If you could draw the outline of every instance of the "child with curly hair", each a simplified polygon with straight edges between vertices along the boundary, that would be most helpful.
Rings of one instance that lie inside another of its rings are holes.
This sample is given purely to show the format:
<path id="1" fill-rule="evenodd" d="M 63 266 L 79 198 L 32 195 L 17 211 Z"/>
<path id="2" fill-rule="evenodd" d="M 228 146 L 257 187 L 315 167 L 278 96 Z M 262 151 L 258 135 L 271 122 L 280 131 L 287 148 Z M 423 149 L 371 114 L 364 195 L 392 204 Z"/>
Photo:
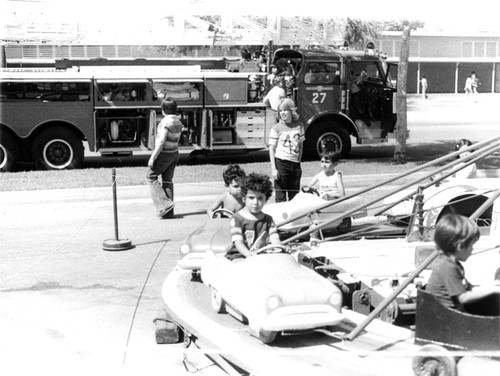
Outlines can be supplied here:
<path id="1" fill-rule="evenodd" d="M 268 176 L 256 173 L 251 173 L 245 180 L 242 190 L 245 205 L 239 212 L 235 213 L 231 221 L 231 230 L 232 246 L 226 254 L 226 258 L 233 259 L 252 256 L 252 251 L 260 248 L 268 244 L 281 245 L 281 243 L 276 226 L 272 217 L 262 211 L 263 207 L 272 194 L 272 183 Z"/>

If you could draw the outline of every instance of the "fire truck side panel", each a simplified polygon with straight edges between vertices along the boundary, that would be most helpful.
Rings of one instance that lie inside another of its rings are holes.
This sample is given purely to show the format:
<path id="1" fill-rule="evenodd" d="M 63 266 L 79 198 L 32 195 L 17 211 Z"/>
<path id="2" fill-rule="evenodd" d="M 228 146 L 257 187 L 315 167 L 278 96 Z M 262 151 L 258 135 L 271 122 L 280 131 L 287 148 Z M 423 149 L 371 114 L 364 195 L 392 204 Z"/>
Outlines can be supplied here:
<path id="1" fill-rule="evenodd" d="M 245 104 L 247 103 L 248 88 L 249 82 L 247 77 L 224 78 L 220 77 L 214 78 L 210 77 L 205 80 L 205 106 L 221 105 L 219 106 Z"/>

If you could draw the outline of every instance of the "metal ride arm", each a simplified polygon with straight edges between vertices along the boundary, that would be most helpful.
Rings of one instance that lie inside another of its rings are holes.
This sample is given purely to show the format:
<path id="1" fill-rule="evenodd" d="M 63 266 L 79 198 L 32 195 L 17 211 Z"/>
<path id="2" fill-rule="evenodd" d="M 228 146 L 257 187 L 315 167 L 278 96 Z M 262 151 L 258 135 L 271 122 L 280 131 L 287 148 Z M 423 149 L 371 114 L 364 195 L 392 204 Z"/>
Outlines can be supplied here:
<path id="1" fill-rule="evenodd" d="M 465 158 L 457 159 L 435 170 L 431 176 L 438 173 L 446 170 L 460 163 L 464 163 L 464 165 L 458 168 L 454 168 L 444 174 L 434 181 L 430 181 L 424 185 L 420 186 L 423 190 L 440 182 L 448 177 L 453 175 L 457 172 L 475 162 L 482 159 L 492 153 L 499 145 L 493 144 L 495 145 L 489 145 L 480 149 L 478 149 Z M 399 204 L 403 200 L 417 193 L 418 188 L 403 197 L 399 200 L 395 202 L 384 207 L 374 214 L 375 217 Z M 420 179 L 424 180 L 425 178 Z"/>
<path id="2" fill-rule="evenodd" d="M 500 136 L 490 140 L 479 142 L 465 149 L 457 151 L 427 163 L 423 165 L 384 181 L 373 185 L 362 190 L 327 203 L 315 210 L 320 210 L 348 199 L 379 187 L 421 170 L 427 167 L 456 156 L 471 149 L 477 149 L 480 145 L 482 148 L 472 153 L 474 159 L 480 153 L 482 158 L 500 147 Z M 286 244 L 302 238 L 329 225 L 358 211 L 366 208 L 384 199 L 393 195 L 401 190 L 413 186 L 421 181 L 449 168 L 450 165 L 455 165 L 464 161 L 456 160 L 434 171 L 427 173 L 420 177 L 366 203 L 361 204 L 336 216 L 334 216 L 320 225 L 313 225 L 308 229 L 283 241 L 282 244 Z M 289 219 L 285 222 L 278 224 L 278 227 L 298 219 L 306 214 Z M 458 168 L 453 173 L 459 170 Z"/>
<path id="3" fill-rule="evenodd" d="M 439 255 L 439 251 L 435 250 L 427 259 L 423 261 L 421 265 L 413 272 L 387 297 L 368 315 L 364 321 L 357 326 L 349 333 L 342 338 L 352 341 L 399 295 L 423 270 L 427 268 L 434 259 Z M 470 217 L 473 220 L 477 219 L 500 195 L 500 188 L 495 193 L 476 210 Z"/>

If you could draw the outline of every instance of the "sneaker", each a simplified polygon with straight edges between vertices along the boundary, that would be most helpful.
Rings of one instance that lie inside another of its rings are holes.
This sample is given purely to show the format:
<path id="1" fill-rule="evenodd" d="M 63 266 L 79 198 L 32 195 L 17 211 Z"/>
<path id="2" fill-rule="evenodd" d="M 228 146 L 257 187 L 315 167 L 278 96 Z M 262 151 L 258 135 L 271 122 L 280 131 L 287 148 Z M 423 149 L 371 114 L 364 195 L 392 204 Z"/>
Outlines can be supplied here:
<path id="1" fill-rule="evenodd" d="M 160 210 L 158 213 L 158 217 L 161 219 L 162 219 L 174 208 L 175 204 L 176 203 L 172 202 L 170 204 L 165 207 L 165 208 Z"/>

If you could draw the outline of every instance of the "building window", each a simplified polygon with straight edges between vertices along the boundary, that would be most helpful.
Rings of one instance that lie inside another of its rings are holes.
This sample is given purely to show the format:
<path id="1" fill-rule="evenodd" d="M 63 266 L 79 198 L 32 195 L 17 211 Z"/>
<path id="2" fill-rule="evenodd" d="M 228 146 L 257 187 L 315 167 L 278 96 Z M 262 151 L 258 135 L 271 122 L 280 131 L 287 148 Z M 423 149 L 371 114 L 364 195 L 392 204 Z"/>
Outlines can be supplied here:
<path id="1" fill-rule="evenodd" d="M 486 42 L 486 57 L 492 58 L 497 56 L 497 43 L 495 42 Z"/>
<path id="2" fill-rule="evenodd" d="M 474 42 L 474 57 L 484 57 L 485 55 L 485 43 L 483 42 Z"/>
<path id="3" fill-rule="evenodd" d="M 462 57 L 472 57 L 472 47 L 473 43 L 469 41 L 465 41 L 467 42 L 462 42 Z"/>

